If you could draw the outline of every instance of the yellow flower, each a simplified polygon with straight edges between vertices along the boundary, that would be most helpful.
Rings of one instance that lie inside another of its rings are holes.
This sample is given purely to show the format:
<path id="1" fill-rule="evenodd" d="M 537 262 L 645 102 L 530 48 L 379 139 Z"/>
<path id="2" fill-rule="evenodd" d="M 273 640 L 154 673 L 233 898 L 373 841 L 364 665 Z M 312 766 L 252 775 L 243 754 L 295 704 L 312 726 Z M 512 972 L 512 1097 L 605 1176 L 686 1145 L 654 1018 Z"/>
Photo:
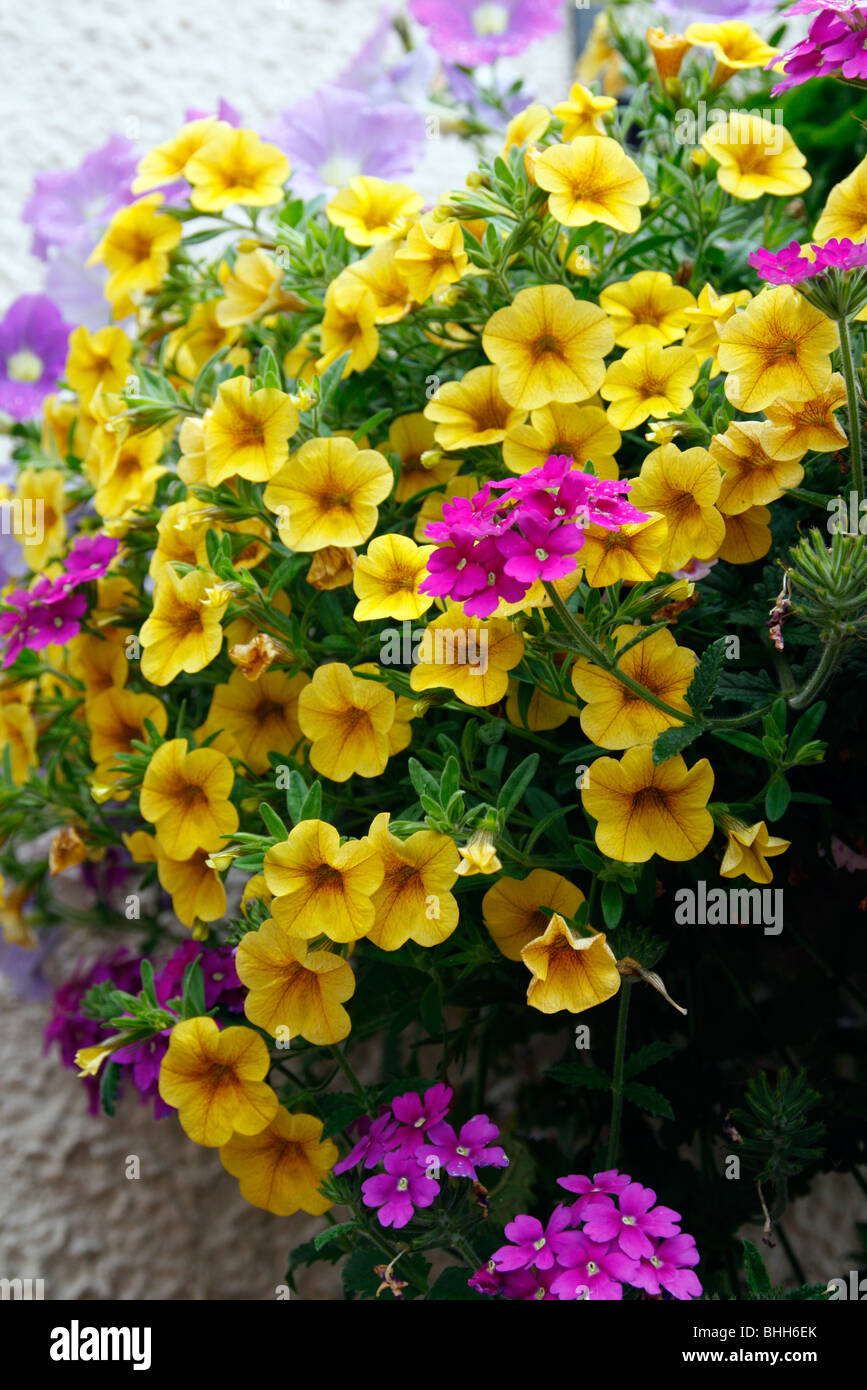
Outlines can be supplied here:
<path id="1" fill-rule="evenodd" d="M 23 914 L 24 905 L 31 894 L 31 886 L 22 885 L 12 889 L 8 888 L 0 875 L 0 926 L 3 941 L 27 950 L 35 949 L 38 943 L 36 935 Z"/>
<path id="2" fill-rule="evenodd" d="M 327 591 L 351 585 L 357 560 L 357 553 L 352 547 L 327 546 L 315 552 L 306 577 L 307 583 L 312 587 L 321 591 Z"/>
<path id="3" fill-rule="evenodd" d="M 727 827 L 728 839 L 727 849 L 720 868 L 721 877 L 734 878 L 745 874 L 753 883 L 770 884 L 773 880 L 773 874 L 766 859 L 783 854 L 790 846 L 790 841 L 769 835 L 765 821 L 761 821 L 748 827 L 739 821 Z"/>
<path id="4" fill-rule="evenodd" d="M 156 581 L 175 561 L 196 566 L 207 566 L 206 538 L 209 530 L 214 529 L 212 520 L 197 497 L 188 496 L 185 500 L 165 508 L 156 527 L 158 541 L 149 566 L 149 573 Z"/>
<path id="5" fill-rule="evenodd" d="M 383 882 L 373 895 L 375 919 L 368 935 L 372 942 L 386 952 L 397 950 L 409 939 L 426 948 L 438 945 L 452 934 L 458 923 L 458 903 L 450 891 L 458 875 L 458 852 L 451 837 L 429 830 L 418 831 L 403 842 L 389 830 L 389 813 L 383 812 L 374 819 L 369 832 L 370 841 L 380 855 L 384 870 Z"/>
<path id="6" fill-rule="evenodd" d="M 128 676 L 129 663 L 126 657 L 122 637 L 98 637 L 88 633 L 81 633 L 68 644 L 68 667 L 70 674 L 85 684 L 85 702 L 101 693 L 114 687 L 124 687 Z"/>
<path id="7" fill-rule="evenodd" d="M 561 875 L 545 869 L 533 869 L 525 879 L 520 880 L 507 876 L 500 878 L 485 894 L 482 900 L 482 914 L 485 927 L 503 955 L 510 960 L 518 961 L 525 946 L 545 934 L 550 919 L 539 909 L 545 907 L 565 918 L 572 918 L 585 900 L 584 894 Z"/>
<path id="8" fill-rule="evenodd" d="M 670 573 L 683 567 L 691 558 L 710 559 L 715 555 L 724 537 L 724 521 L 716 505 L 720 492 L 720 475 L 714 459 L 704 448 L 694 448 L 681 452 L 671 443 L 651 451 L 646 458 L 629 494 L 630 501 L 643 512 L 659 512 L 667 521 L 668 535 L 660 557 L 661 569 Z"/>
<path id="9" fill-rule="evenodd" d="M 424 410 L 425 417 L 436 423 L 435 440 L 443 449 L 452 450 L 503 442 L 506 432 L 526 420 L 526 411 L 515 407 L 506 400 L 500 388 L 500 373 L 497 367 L 485 366 L 471 369 L 461 380 L 442 384 Z"/>
<path id="10" fill-rule="evenodd" d="M 667 35 L 662 28 L 650 27 L 646 31 L 646 40 L 653 56 L 660 82 L 664 84 L 669 78 L 677 77 L 686 54 L 692 46 L 692 42 L 678 33 Z"/>
<path id="11" fill-rule="evenodd" d="M 207 482 L 213 488 L 227 478 L 238 476 L 257 482 L 268 481 L 284 467 L 288 457 L 288 441 L 298 428 L 299 418 L 297 409 L 287 394 L 275 388 L 254 391 L 248 377 L 239 376 L 222 383 L 219 387 L 215 404 L 206 414 L 204 435 Z"/>
<path id="12" fill-rule="evenodd" d="M 301 1113 L 291 1114 L 281 1107 L 269 1125 L 252 1137 L 236 1134 L 220 1148 L 220 1159 L 226 1171 L 240 1180 L 240 1193 L 248 1203 L 279 1216 L 289 1216 L 300 1210 L 312 1215 L 323 1215 L 333 1204 L 318 1191 L 322 1182 L 338 1160 L 338 1149 L 332 1140 L 322 1140 L 323 1121 Z"/>
<path id="13" fill-rule="evenodd" d="M 112 303 L 115 317 L 124 318 L 132 311 L 134 299 L 160 285 L 168 269 L 170 253 L 181 241 L 182 227 L 178 218 L 157 211 L 163 203 L 162 194 L 154 193 L 138 200 L 115 213 L 106 231 L 87 261 L 87 266 L 99 262 L 105 264 L 110 274 L 105 287 L 106 298 Z"/>
<path id="14" fill-rule="evenodd" d="M 479 874 L 489 875 L 499 872 L 503 866 L 497 855 L 491 831 L 486 828 L 481 828 L 475 832 L 464 847 L 457 847 L 460 858 L 456 873 L 463 877 L 470 877 Z"/>
<path id="15" fill-rule="evenodd" d="M 524 640 L 508 621 L 497 619 L 483 620 L 465 615 L 460 605 L 449 604 L 448 609 L 429 624 L 418 647 L 417 660 L 409 677 L 412 691 L 419 692 L 438 687 L 448 687 L 467 705 L 482 707 L 496 703 L 506 695 L 508 687 L 508 672 L 518 665 L 524 654 Z"/>
<path id="16" fill-rule="evenodd" d="M 587 301 L 576 300 L 565 286 L 533 286 L 519 291 L 511 305 L 496 312 L 488 321 L 483 337 L 484 352 L 500 369 L 498 386 L 505 399 L 518 409 L 531 410 L 558 401 L 572 403 L 593 396 L 605 377 L 604 356 L 615 345 L 611 325 L 603 311 Z"/>
<path id="17" fill-rule="evenodd" d="M 779 459 L 766 452 L 765 422 L 741 421 L 730 424 L 725 434 L 711 439 L 710 455 L 724 472 L 718 500 L 719 511 L 730 515 L 741 513 L 756 505 L 764 505 L 782 496 L 784 489 L 797 487 L 803 479 L 804 469 L 796 459 Z"/>
<path id="18" fill-rule="evenodd" d="M 364 371 L 375 359 L 378 353 L 380 340 L 376 327 L 378 308 L 376 297 L 362 280 L 345 272 L 329 285 L 325 298 L 325 312 L 321 326 L 321 340 L 322 354 L 316 364 L 316 369 L 320 374 L 346 353 L 350 354 L 343 372 L 344 379 L 354 371 Z"/>
<path id="19" fill-rule="evenodd" d="M 734 315 L 737 310 L 750 302 L 752 296 L 747 289 L 721 296 L 708 284 L 703 287 L 694 306 L 683 311 L 688 325 L 684 344 L 694 352 L 699 363 L 711 358 L 711 377 L 716 376 L 720 370 L 718 359 L 719 336 L 718 329 Z"/>
<path id="20" fill-rule="evenodd" d="M 309 940 L 323 934 L 334 942 L 350 942 L 366 935 L 373 925 L 375 913 L 372 898 L 383 879 L 384 869 L 379 852 L 368 837 L 341 842 L 335 826 L 316 819 L 302 821 L 292 829 L 287 840 L 266 851 L 264 866 L 265 883 L 273 894 L 272 915 L 279 927 L 291 937 Z"/>
<path id="21" fill-rule="evenodd" d="M 549 208 L 551 215 L 563 225 L 579 227 L 601 222 L 619 231 L 630 233 L 637 231 L 641 221 L 640 206 L 648 201 L 650 192 L 647 181 L 638 167 L 615 140 L 605 136 L 583 136 L 569 144 L 552 146 L 540 155 L 535 166 L 535 179 L 539 186 L 550 193 Z"/>
<path id="22" fill-rule="evenodd" d="M 171 858 L 156 847 L 156 860 L 160 885 L 171 895 L 173 911 L 181 923 L 191 929 L 199 922 L 219 921 L 226 913 L 226 894 L 219 874 L 209 862 L 209 857 L 223 846 L 220 840 L 211 849 L 201 848 L 181 860 Z"/>
<path id="23" fill-rule="evenodd" d="M 423 198 L 406 185 L 368 176 L 356 176 L 326 205 L 326 215 L 332 224 L 343 228 L 347 239 L 359 246 L 370 246 L 377 242 L 402 236 L 411 221 L 423 206 Z"/>
<path id="24" fill-rule="evenodd" d="M 629 749 L 619 761 L 608 758 L 597 759 L 591 766 L 587 787 L 581 792 L 584 808 L 597 822 L 595 837 L 599 851 L 613 859 L 633 863 L 644 863 L 655 854 L 665 859 L 678 862 L 694 858 L 708 845 L 713 833 L 713 820 L 706 808 L 715 778 L 708 759 L 702 759 L 690 769 L 679 754 L 655 766 L 649 745 Z"/>
<path id="25" fill-rule="evenodd" d="M 42 403 L 41 449 L 47 456 L 63 462 L 71 452 L 77 459 L 85 456 L 95 421 L 78 400 L 64 400 L 59 394 L 53 393 L 45 397 Z"/>
<path id="26" fill-rule="evenodd" d="M 547 1014 L 563 1011 L 579 1013 L 606 1001 L 618 992 L 621 982 L 615 958 L 602 932 L 587 937 L 574 934 L 560 915 L 555 913 L 543 934 L 523 948 L 521 957 L 533 976 L 527 992 L 527 1005 Z"/>
<path id="27" fill-rule="evenodd" d="M 580 715 L 581 730 L 595 746 L 609 749 L 624 749 L 653 742 L 659 733 L 683 722 L 657 708 L 634 693 L 615 676 L 579 657 L 572 668 L 572 684 L 578 695 L 586 704 Z M 693 651 L 678 647 L 669 629 L 661 629 L 630 648 L 619 661 L 619 669 L 664 702 L 689 714 L 685 693 L 692 681 L 697 658 Z M 614 633 L 619 649 L 636 638 L 642 629 L 622 624 Z"/>
<path id="28" fill-rule="evenodd" d="M 169 567 L 157 582 L 152 612 L 141 628 L 139 636 L 142 648 L 141 669 L 143 676 L 155 685 L 162 686 L 170 684 L 181 671 L 195 673 L 205 668 L 219 653 L 223 637 L 221 619 L 228 600 L 216 606 L 205 601 L 206 593 L 213 584 L 213 577 L 203 571 L 192 571 L 183 577 Z"/>
<path id="29" fill-rule="evenodd" d="M 815 241 L 822 244 L 833 238 L 848 238 L 855 242 L 863 242 L 867 237 L 867 155 L 849 175 L 831 189 L 813 234 Z"/>
<path id="30" fill-rule="evenodd" d="M 310 761 L 315 770 L 334 781 L 343 782 L 355 774 L 362 777 L 378 777 L 385 769 L 390 754 L 388 735 L 395 718 L 395 697 L 383 684 L 359 678 L 344 663 L 328 663 L 317 668 L 312 681 L 300 694 L 298 706 L 298 718 L 302 731 L 311 741 Z"/>
<path id="31" fill-rule="evenodd" d="M 769 525 L 770 511 L 766 506 L 759 505 L 752 507 L 737 515 L 725 515 L 726 533 L 725 539 L 718 553 L 718 558 L 733 564 L 742 564 L 751 563 L 767 554 L 770 548 L 772 539 Z"/>
<path id="32" fill-rule="evenodd" d="M 160 745 L 152 756 L 142 782 L 140 797 L 141 816 L 155 826 L 158 850 L 170 858 L 181 860 L 199 849 L 214 850 L 224 836 L 230 835 L 238 829 L 238 813 L 229 799 L 235 775 L 228 757 L 212 747 L 188 751 L 187 738 L 175 738 Z"/>
<path id="33" fill-rule="evenodd" d="M 103 1043 L 77 1050 L 74 1057 L 74 1064 L 79 1068 L 78 1077 L 89 1076 L 93 1077 L 97 1076 L 102 1064 L 119 1046 L 116 1038 L 112 1038 Z"/>
<path id="34" fill-rule="evenodd" d="M 168 336 L 166 345 L 168 358 L 172 363 L 174 370 L 189 381 L 193 381 L 204 366 L 218 351 L 235 343 L 241 333 L 238 326 L 223 326 L 218 317 L 218 311 L 221 301 L 210 299 L 194 306 L 183 325 Z M 243 348 L 227 354 L 227 360 L 234 364 L 249 359 L 249 354 Z"/>
<path id="35" fill-rule="evenodd" d="M 519 698 L 520 682 L 510 679 L 506 704 L 506 716 L 510 723 L 520 728 L 526 728 L 535 732 L 558 728 L 577 712 L 573 706 L 551 696 L 537 687 L 530 687 L 531 691 L 526 713 L 526 719 L 522 718 Z"/>
<path id="36" fill-rule="evenodd" d="M 236 739 L 243 760 L 253 772 L 261 774 L 270 770 L 269 751 L 286 757 L 301 740 L 302 736 L 298 720 L 298 703 L 301 692 L 310 681 L 306 673 L 300 672 L 290 678 L 280 671 L 268 671 L 256 680 L 250 680 L 241 670 L 233 672 L 228 683 L 215 686 L 206 726 L 208 732 L 225 729 Z"/>
<path id="37" fill-rule="evenodd" d="M 627 85 L 621 70 L 622 59 L 620 53 L 610 43 L 610 27 L 607 12 L 599 10 L 594 17 L 590 35 L 576 65 L 575 74 L 582 82 L 587 83 L 601 77 L 602 91 L 616 97 Z"/>
<path id="38" fill-rule="evenodd" d="M 261 207 L 271 205 L 281 201 L 290 171 L 289 161 L 276 146 L 262 142 L 253 130 L 218 127 L 186 164 L 185 176 L 193 186 L 190 200 L 194 208 L 206 212 L 220 212 L 232 204 Z"/>
<path id="39" fill-rule="evenodd" d="M 469 259 L 465 250 L 463 233 L 460 223 L 451 219 L 438 223 L 429 214 L 414 225 L 395 255 L 395 265 L 404 277 L 414 299 L 420 304 L 426 303 L 438 288 L 458 282 L 467 270 Z"/>
<path id="40" fill-rule="evenodd" d="M 284 307 L 298 308 L 300 303 L 297 297 L 282 291 L 283 270 L 271 255 L 262 248 L 256 250 L 238 255 L 231 270 L 225 264 L 221 265 L 219 274 L 224 297 L 216 301 L 216 319 L 218 324 L 225 328 L 251 323 Z"/>
<path id="41" fill-rule="evenodd" d="M 59 469 L 51 468 L 39 469 L 25 468 L 18 474 L 16 497 L 22 501 L 22 516 L 31 518 L 31 536 L 23 535 L 19 538 L 24 561 L 27 567 L 35 572 L 41 571 L 50 560 L 62 554 L 66 543 L 67 531 L 65 516 L 67 504 L 64 488 L 67 474 Z M 41 513 L 41 528 L 36 525 Z"/>
<path id="42" fill-rule="evenodd" d="M 739 409 L 749 413 L 760 411 L 778 399 L 794 402 L 809 400 L 827 389 L 831 378 L 831 352 L 840 344 L 837 326 L 789 285 L 764 290 L 720 327 L 719 363 L 726 376 L 725 393 L 729 401 Z"/>
<path id="43" fill-rule="evenodd" d="M 550 125 L 551 113 L 546 106 L 540 103 L 533 103 L 526 107 L 511 119 L 507 127 L 505 140 L 502 151 L 505 156 L 512 147 L 536 143 L 544 136 Z"/>
<path id="44" fill-rule="evenodd" d="M 390 425 L 388 437 L 388 447 L 400 457 L 401 471 L 394 497 L 399 502 L 407 501 L 418 493 L 448 482 L 460 468 L 462 461 L 458 458 L 442 456 L 428 468 L 422 461 L 425 454 L 432 456 L 435 446 L 434 424 L 423 413 L 417 412 L 398 416 Z"/>
<path id="45" fill-rule="evenodd" d="M 521 474 L 544 464 L 550 455 L 564 455 L 573 459 L 574 468 L 581 469 L 590 464 L 597 477 L 616 480 L 618 473 L 615 455 L 621 444 L 621 433 L 610 423 L 604 410 L 596 405 L 575 405 L 553 402 L 547 406 L 531 411 L 530 424 L 517 425 L 509 431 L 503 443 L 503 460 L 512 472 Z"/>
<path id="46" fill-rule="evenodd" d="M 419 593 L 419 584 L 426 577 L 428 556 L 434 552 L 435 546 L 418 546 L 411 538 L 398 534 L 377 536 L 370 543 L 366 554 L 357 559 L 352 584 L 359 601 L 352 615 L 357 622 L 391 618 L 402 621 L 420 617 L 434 603 L 431 596 Z"/>
<path id="47" fill-rule="evenodd" d="M 112 686 L 88 700 L 86 708 L 86 717 L 90 733 L 90 754 L 94 764 L 110 763 L 116 756 L 133 753 L 132 740 L 148 741 L 143 721 L 150 720 L 162 736 L 166 731 L 168 716 L 165 707 L 156 697 L 148 694 L 138 694 L 116 686 Z M 100 781 L 113 780 L 122 775 L 119 770 L 112 772 L 104 768 L 99 768 Z"/>
<path id="48" fill-rule="evenodd" d="M 250 1135 L 259 1133 L 278 1113 L 278 1098 L 264 1080 L 271 1066 L 267 1046 L 257 1033 L 247 1027 L 230 1027 L 221 1031 L 211 1017 L 196 1017 L 174 1025 L 159 1077 L 159 1094 L 165 1102 L 177 1109 L 182 1128 L 193 1141 L 210 1148 L 224 1145 L 235 1134 Z"/>
<path id="49" fill-rule="evenodd" d="M 610 96 L 598 96 L 578 81 L 571 87 L 568 100 L 553 106 L 553 114 L 563 122 L 562 140 L 565 144 L 579 137 L 591 137 L 605 134 L 605 114 L 617 106 L 616 100 Z M 542 130 L 532 138 L 537 139 L 546 132 Z"/>
<path id="50" fill-rule="evenodd" d="M 684 346 L 662 347 L 657 344 L 628 348 L 621 359 L 609 365 L 599 393 L 610 403 L 608 417 L 619 430 L 631 430 L 648 418 L 664 419 L 688 408 L 692 401 L 692 388 L 698 377 L 698 364 L 693 353 Z"/>
<path id="51" fill-rule="evenodd" d="M 136 178 L 131 190 L 137 195 L 173 182 L 185 175 L 188 162 L 217 131 L 227 128 L 226 123 L 218 122 L 214 116 L 189 121 L 169 140 L 153 148 L 139 161 Z"/>
<path id="52" fill-rule="evenodd" d="M 585 582 L 592 588 L 606 587 L 622 579 L 634 583 L 653 579 L 662 569 L 661 556 L 667 541 L 667 523 L 661 515 L 652 515 L 648 521 L 628 524 L 613 532 L 591 524 L 585 531 L 584 544 L 579 554 L 579 564 L 583 565 Z"/>
<path id="53" fill-rule="evenodd" d="M 70 336 L 65 376 L 72 389 L 77 392 L 83 405 L 87 405 L 97 387 L 102 386 L 104 391 L 114 392 L 120 391 L 127 379 L 132 351 L 132 342 L 120 327 L 105 327 L 92 334 L 85 325 L 76 328 Z"/>
<path id="54" fill-rule="evenodd" d="M 165 441 L 160 429 L 117 435 L 100 426 L 94 433 L 89 456 L 96 468 L 96 490 L 93 500 L 95 508 L 103 518 L 120 518 L 136 507 L 150 505 L 153 501 L 158 480 L 167 470 L 159 462 L 165 447 Z"/>
<path id="55" fill-rule="evenodd" d="M 765 415 L 769 423 L 763 434 L 764 448 L 776 459 L 799 459 L 807 452 L 836 452 L 846 445 L 847 437 L 833 412 L 846 405 L 846 390 L 843 378 L 839 373 L 834 373 L 826 390 L 810 400 L 793 403 L 780 399 L 765 407 Z"/>
<path id="56" fill-rule="evenodd" d="M 257 931 L 246 933 L 239 944 L 235 960 L 239 978 L 249 991 L 245 1001 L 245 1013 L 251 1023 L 284 1040 L 298 1037 L 318 1046 L 334 1044 L 346 1038 L 351 1030 L 350 1016 L 342 1006 L 355 992 L 355 977 L 350 965 L 339 955 L 320 949 L 310 950 L 306 941 L 289 935 L 274 919 L 267 919 Z"/>
<path id="57" fill-rule="evenodd" d="M 15 785 L 20 785 L 26 781 L 30 770 L 37 765 L 36 748 L 37 737 L 35 724 L 29 711 L 23 704 L 5 703 L 0 706 L 0 757 L 9 747 L 12 780 Z"/>
<path id="58" fill-rule="evenodd" d="M 608 285 L 599 295 L 599 305 L 608 315 L 613 325 L 616 344 L 627 348 L 650 344 L 668 345 L 683 337 L 687 321 L 685 311 L 695 306 L 695 298 L 687 289 L 674 285 L 671 276 L 665 272 L 646 270 L 635 274 L 627 281 Z"/>
<path id="59" fill-rule="evenodd" d="M 338 279 L 342 282 L 349 278 L 355 278 L 372 294 L 376 305 L 375 324 L 390 324 L 400 321 L 412 310 L 413 298 L 407 280 L 396 260 L 403 244 L 396 240 L 378 242 L 366 255 L 350 264 Z"/>
<path id="60" fill-rule="evenodd" d="M 686 30 L 685 38 L 692 44 L 711 47 L 717 60 L 717 66 L 712 81 L 712 88 L 717 89 L 736 71 L 758 67 L 763 68 L 776 56 L 778 50 L 765 43 L 749 24 L 743 21 L 733 20 L 714 24 L 706 23 L 693 23 Z"/>
<path id="61" fill-rule="evenodd" d="M 783 126 L 747 112 L 731 111 L 726 120 L 712 126 L 702 137 L 701 146 L 718 162 L 717 179 L 724 191 L 741 200 L 754 200 L 765 194 L 789 197 L 802 192 L 811 184 L 811 178 L 804 167 L 807 160 Z"/>
<path id="62" fill-rule="evenodd" d="M 263 495 L 264 505 L 277 515 L 280 539 L 288 548 L 304 552 L 319 550 L 327 546 L 354 546 L 366 540 L 376 528 L 379 507 L 393 488 L 393 475 L 384 455 L 372 450 L 359 450 L 350 439 L 343 437 L 308 439 L 272 479 Z"/>
<path id="63" fill-rule="evenodd" d="M 88 847 L 74 825 L 67 825 L 56 831 L 52 839 L 49 851 L 49 874 L 55 876 L 88 860 Z"/>

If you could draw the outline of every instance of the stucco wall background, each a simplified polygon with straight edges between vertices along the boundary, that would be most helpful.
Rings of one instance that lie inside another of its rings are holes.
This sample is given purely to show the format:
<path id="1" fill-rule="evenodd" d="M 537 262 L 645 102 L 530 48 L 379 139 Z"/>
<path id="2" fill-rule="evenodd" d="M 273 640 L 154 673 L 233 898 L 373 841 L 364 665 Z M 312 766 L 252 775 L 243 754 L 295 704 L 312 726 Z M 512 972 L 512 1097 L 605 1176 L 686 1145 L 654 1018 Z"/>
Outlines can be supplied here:
<path id="1" fill-rule="evenodd" d="M 158 1124 L 130 1096 L 114 1119 L 89 1117 L 82 1089 L 54 1058 L 40 1055 L 47 1005 L 19 999 L 0 983 L 0 1277 L 43 1278 L 48 1299 L 269 1299 L 282 1279 L 288 1249 L 319 1230 L 320 1222 L 276 1218 L 245 1205 L 215 1154 L 188 1143 L 173 1117 Z M 36 171 L 72 165 L 113 132 L 136 134 L 148 145 L 166 138 L 180 124 L 186 106 L 212 108 L 220 95 L 231 101 L 254 127 L 343 68 L 375 24 L 377 9 L 369 0 L 160 0 L 141 6 L 129 0 L 29 0 L 0 0 L 0 305 L 41 285 L 41 266 L 28 253 L 29 232 L 17 219 Z M 854 1185 L 847 1178 L 828 1178 L 787 1218 L 787 1230 L 810 1278 L 823 1279 L 848 1270 Z M 535 46 L 518 61 L 531 86 L 549 102 L 566 95 L 571 67 L 566 33 Z M 432 138 L 415 185 L 430 197 L 461 180 L 472 158 L 459 141 Z M 340 1297 L 329 1271 L 301 1272 L 300 1297 Z M 48 963 L 48 974 L 59 980 L 72 960 L 98 953 L 98 945 L 78 939 Z M 784 1277 L 788 1265 L 778 1247 L 771 1257 L 775 1277 Z M 139 1157 L 141 1178 L 125 1178 L 126 1158 Z"/>

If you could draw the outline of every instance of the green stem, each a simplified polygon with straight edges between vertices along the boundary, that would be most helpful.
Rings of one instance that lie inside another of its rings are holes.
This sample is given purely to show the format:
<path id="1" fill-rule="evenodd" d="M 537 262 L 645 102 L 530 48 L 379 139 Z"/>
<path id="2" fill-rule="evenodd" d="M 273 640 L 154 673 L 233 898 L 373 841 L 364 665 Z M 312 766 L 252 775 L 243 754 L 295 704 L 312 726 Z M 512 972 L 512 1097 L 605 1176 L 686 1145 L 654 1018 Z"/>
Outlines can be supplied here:
<path id="1" fill-rule="evenodd" d="M 611 1089 L 612 1101 L 610 1129 L 607 1159 L 608 1168 L 616 1167 L 620 1140 L 624 1085 L 624 1073 L 631 981 L 624 979 L 621 986 L 618 1015 L 615 1051 L 614 1069 Z"/>
<path id="2" fill-rule="evenodd" d="M 329 1049 L 339 1066 L 346 1076 L 356 1094 L 362 1102 L 367 1113 L 371 1115 L 375 1113 L 364 1088 L 361 1084 L 350 1064 L 338 1046 L 334 1045 Z"/>
<path id="3" fill-rule="evenodd" d="M 841 317 L 838 321 L 842 367 L 846 386 L 852 468 L 852 480 L 860 502 L 864 495 L 864 477 L 860 417 L 849 323 L 847 318 Z"/>
<path id="4" fill-rule="evenodd" d="M 839 635 L 835 635 L 825 645 L 819 662 L 809 681 L 789 701 L 792 708 L 799 709 L 807 707 L 819 693 L 833 672 L 842 650 L 843 642 Z"/>

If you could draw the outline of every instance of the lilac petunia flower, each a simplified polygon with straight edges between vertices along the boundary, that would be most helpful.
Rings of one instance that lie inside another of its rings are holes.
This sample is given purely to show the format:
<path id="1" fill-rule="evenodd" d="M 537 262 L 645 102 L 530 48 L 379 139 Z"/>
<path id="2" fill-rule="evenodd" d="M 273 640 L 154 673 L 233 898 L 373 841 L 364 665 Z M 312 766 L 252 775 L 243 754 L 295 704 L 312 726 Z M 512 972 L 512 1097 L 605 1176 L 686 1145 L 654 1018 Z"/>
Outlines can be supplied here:
<path id="1" fill-rule="evenodd" d="M 603 1197 L 588 1205 L 583 1215 L 585 1235 L 591 1240 L 601 1242 L 614 1241 L 630 1259 L 649 1258 L 653 1253 L 654 1248 L 649 1237 L 669 1237 L 680 1233 L 679 1214 L 664 1206 L 655 1207 L 656 1193 L 634 1181 L 618 1195 L 619 1208 L 610 1198 Z"/>
<path id="2" fill-rule="evenodd" d="M 416 21 L 427 28 L 429 41 L 445 60 L 471 67 L 493 62 L 501 57 L 520 53 L 533 41 L 558 31 L 563 25 L 564 8 L 560 0 L 429 0 L 410 0 L 410 11 Z"/>
<path id="3" fill-rule="evenodd" d="M 103 145 L 87 154 L 76 169 L 49 171 L 36 176 L 32 193 L 22 213 L 23 221 L 33 228 L 32 253 L 45 261 L 52 247 L 61 247 L 70 242 L 79 242 L 85 233 L 92 249 L 102 228 L 119 208 L 134 200 L 131 186 L 139 156 L 133 143 L 115 134 Z"/>
<path id="4" fill-rule="evenodd" d="M 407 1225 L 412 1218 L 415 1208 L 425 1208 L 431 1205 L 440 1192 L 439 1182 L 427 1177 L 414 1158 L 401 1152 L 388 1153 L 384 1160 L 385 1173 L 367 1179 L 362 1185 L 362 1196 L 364 1205 L 378 1209 L 378 1220 L 382 1226 L 399 1229 Z"/>
<path id="5" fill-rule="evenodd" d="M 442 1122 L 432 1125 L 428 1132 L 429 1147 L 424 1151 L 426 1159 L 435 1158 L 450 1176 L 477 1179 L 476 1167 L 508 1167 L 508 1160 L 501 1146 L 486 1147 L 499 1136 L 499 1129 L 484 1115 L 476 1115 L 462 1126 L 458 1136 L 450 1124 Z"/>
<path id="6" fill-rule="evenodd" d="M 65 366 L 70 328 L 55 303 L 44 294 L 22 295 L 10 306 L 0 324 L 0 408 L 17 420 L 30 419 L 37 415 L 44 397 L 56 388 Z"/>
<path id="7" fill-rule="evenodd" d="M 235 107 L 221 97 L 218 101 L 216 113 L 195 108 L 188 108 L 185 113 L 185 121 L 188 122 L 199 119 L 205 119 L 215 114 L 217 119 L 236 128 L 240 127 L 242 123 L 241 115 Z"/>

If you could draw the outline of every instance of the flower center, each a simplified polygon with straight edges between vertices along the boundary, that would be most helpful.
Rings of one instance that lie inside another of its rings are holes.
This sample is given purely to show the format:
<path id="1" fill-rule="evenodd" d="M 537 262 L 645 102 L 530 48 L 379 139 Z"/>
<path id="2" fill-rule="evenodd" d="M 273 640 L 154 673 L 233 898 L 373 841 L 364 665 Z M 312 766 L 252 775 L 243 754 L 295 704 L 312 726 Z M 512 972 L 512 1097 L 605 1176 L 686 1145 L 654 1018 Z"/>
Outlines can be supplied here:
<path id="1" fill-rule="evenodd" d="M 533 1248 L 538 1251 L 542 1249 L 545 1245 L 546 1241 L 545 1237 L 541 1237 L 540 1239 L 535 1242 Z"/>
<path id="2" fill-rule="evenodd" d="M 622 1216 L 622 1224 L 629 1226 L 634 1226 L 636 1223 L 636 1218 L 632 1216 Z"/>
<path id="3" fill-rule="evenodd" d="M 456 1146 L 456 1153 L 461 1156 L 468 1156 L 469 1152 L 468 1148 L 460 1146 Z"/>
<path id="4" fill-rule="evenodd" d="M 650 1262 L 654 1268 L 662 1268 L 663 1262 L 655 1255 L 650 1257 Z"/>
<path id="5" fill-rule="evenodd" d="M 549 353 L 560 353 L 560 346 L 556 338 L 546 334 L 537 339 L 533 345 L 533 352 L 535 357 L 538 358 Z"/>
<path id="6" fill-rule="evenodd" d="M 407 1190 L 408 1186 L 408 1180 L 406 1177 L 402 1177 L 398 1180 L 397 1187 L 397 1191 L 403 1192 Z"/>
<path id="7" fill-rule="evenodd" d="M 537 547 L 534 553 L 537 560 L 544 563 L 549 557 L 547 551 L 540 547 Z"/>
<path id="8" fill-rule="evenodd" d="M 594 1261 L 589 1261 L 586 1266 L 586 1270 L 589 1277 L 592 1277 L 599 1272 L 599 1267 Z"/>
<path id="9" fill-rule="evenodd" d="M 22 382 L 34 382 L 39 380 L 43 372 L 43 363 L 37 355 L 28 349 L 23 349 L 9 356 L 6 365 L 6 371 L 10 380 Z"/>
<path id="10" fill-rule="evenodd" d="M 480 36 L 491 35 L 499 35 L 506 32 L 509 22 L 509 11 L 505 5 L 493 3 L 485 3 L 476 7 L 472 13 L 472 23 L 476 34 Z"/>
<path id="11" fill-rule="evenodd" d="M 318 171 L 323 183 L 343 188 L 349 185 L 351 178 L 361 174 L 363 170 L 359 161 L 342 153 L 335 153 L 320 166 Z"/>

